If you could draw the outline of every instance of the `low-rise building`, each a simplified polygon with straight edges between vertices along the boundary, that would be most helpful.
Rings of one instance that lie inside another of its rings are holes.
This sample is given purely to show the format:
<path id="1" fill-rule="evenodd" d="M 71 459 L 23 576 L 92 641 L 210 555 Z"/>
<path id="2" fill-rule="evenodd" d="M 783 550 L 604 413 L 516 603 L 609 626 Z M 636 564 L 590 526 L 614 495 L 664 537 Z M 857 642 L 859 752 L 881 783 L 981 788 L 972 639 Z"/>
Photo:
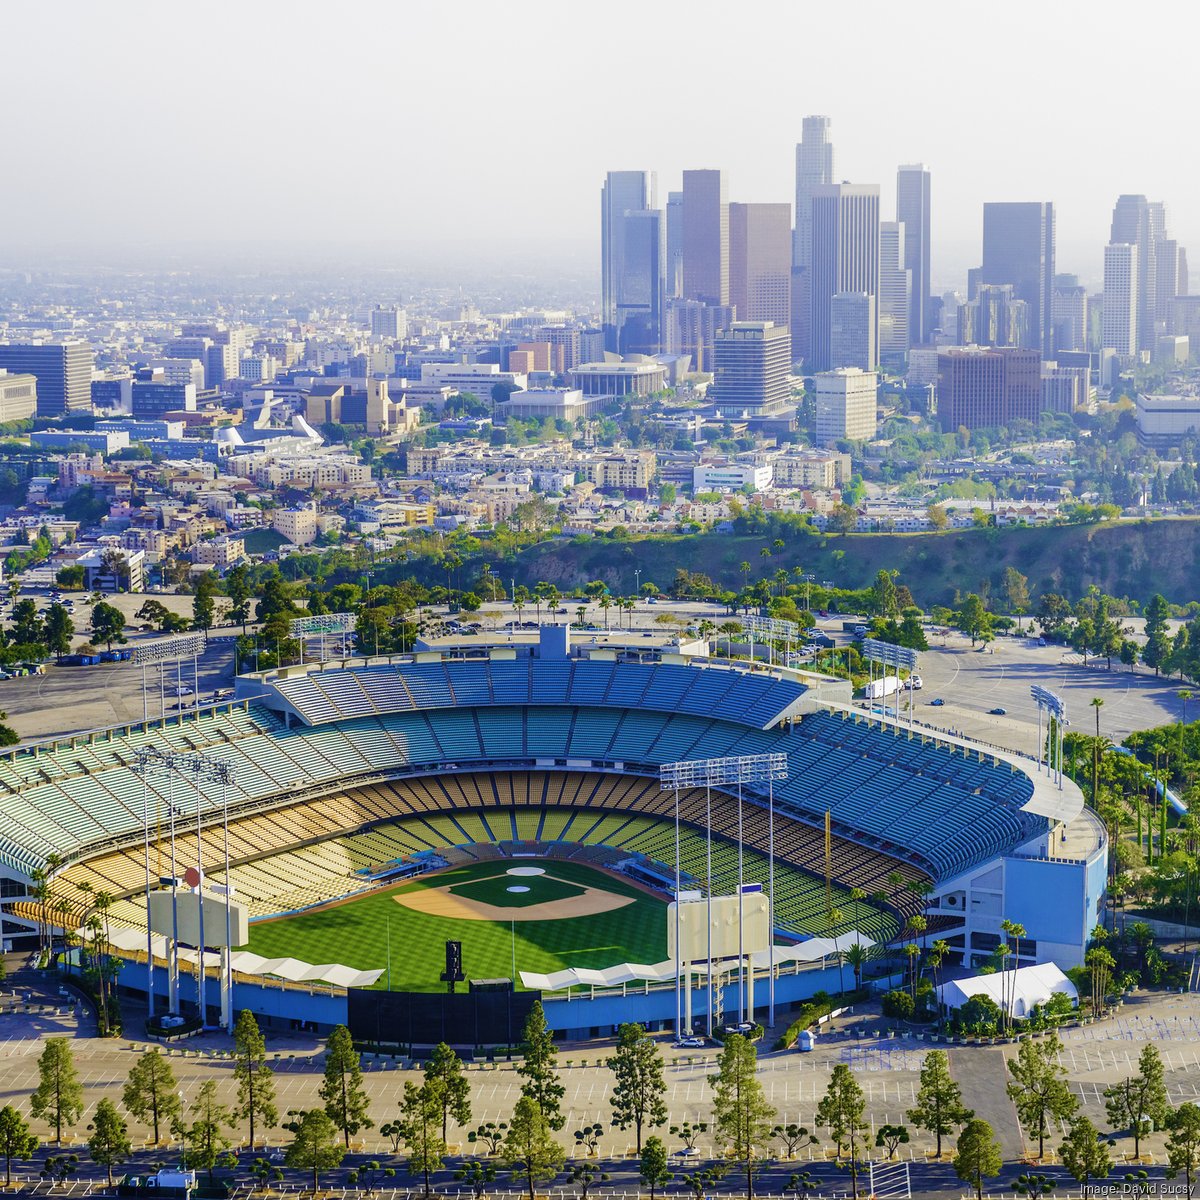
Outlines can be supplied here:
<path id="1" fill-rule="evenodd" d="M 93 547 L 75 559 L 75 564 L 84 568 L 84 587 L 87 591 L 140 593 L 145 590 L 144 568 L 146 557 L 144 550 L 132 550 L 116 544 L 104 544 Z"/>
<path id="2" fill-rule="evenodd" d="M 736 462 L 706 463 L 693 467 L 693 493 L 736 491 L 748 487 L 755 491 L 763 490 L 771 486 L 773 478 L 773 466 L 767 463 Z"/>
<path id="3" fill-rule="evenodd" d="M 198 565 L 211 565 L 221 569 L 228 569 L 247 559 L 244 538 L 221 534 L 217 537 L 197 542 L 191 549 L 189 556 L 192 562 Z"/>

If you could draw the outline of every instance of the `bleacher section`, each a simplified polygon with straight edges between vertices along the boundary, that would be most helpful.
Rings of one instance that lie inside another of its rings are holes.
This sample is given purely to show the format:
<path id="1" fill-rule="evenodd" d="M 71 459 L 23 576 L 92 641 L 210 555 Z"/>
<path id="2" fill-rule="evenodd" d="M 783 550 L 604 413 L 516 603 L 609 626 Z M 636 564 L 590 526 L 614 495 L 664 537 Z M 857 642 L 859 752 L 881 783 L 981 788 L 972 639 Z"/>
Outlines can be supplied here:
<path id="1" fill-rule="evenodd" d="M 1001 762 L 850 715 L 817 712 L 784 729 L 767 730 L 705 715 L 644 710 L 649 688 L 694 687 L 699 670 L 664 676 L 639 664 L 593 664 L 617 672 L 577 674 L 579 664 L 559 662 L 542 679 L 549 693 L 582 701 L 561 707 L 509 704 L 399 712 L 308 727 L 284 728 L 278 715 L 265 708 L 240 706 L 174 719 L 166 727 L 138 728 L 0 758 L 0 862 L 26 872 L 54 854 L 70 859 L 84 857 L 119 839 L 140 842 L 146 810 L 153 826 L 162 823 L 173 797 L 177 812 L 195 813 L 194 783 L 156 772 L 142 777 L 132 770 L 139 748 L 202 750 L 234 767 L 229 803 L 234 813 L 283 803 L 298 791 L 327 791 L 352 780 L 459 769 L 557 767 L 590 762 L 641 775 L 656 775 L 660 763 L 696 757 L 783 751 L 789 756 L 789 778 L 774 789 L 778 810 L 820 826 L 827 808 L 838 834 L 912 863 L 938 879 L 950 876 L 1045 831 L 1045 820 L 1020 811 L 1034 787 L 1029 777 Z M 529 663 L 495 663 L 485 674 L 492 699 L 514 697 L 533 674 Z M 485 675 L 469 664 L 450 664 L 441 681 L 477 699 Z M 218 783 L 200 780 L 201 814 L 217 815 L 223 804 Z M 330 706 L 349 705 L 360 682 L 346 677 L 327 694 Z M 599 707 L 589 702 L 618 683 L 622 699 L 637 708 Z M 427 699 L 434 684 L 425 676 L 415 690 Z M 404 679 L 406 694 L 413 695 L 414 679 Z M 758 806 L 766 796 L 746 794 Z"/>
<path id="2" fill-rule="evenodd" d="M 448 856 L 458 847 L 465 862 L 499 846 L 500 853 L 538 848 L 572 855 L 602 846 L 608 849 L 599 861 L 609 866 L 635 854 L 670 866 L 674 861 L 674 794 L 663 794 L 652 781 L 588 773 L 465 775 L 383 784 L 231 823 L 232 884 L 254 919 L 324 903 L 371 887 L 370 870 L 435 851 Z M 776 906 L 779 928 L 796 933 L 826 933 L 822 835 L 781 815 L 776 822 Z M 896 933 L 897 919 L 882 906 L 851 901 L 848 889 L 858 887 L 869 894 L 889 891 L 887 876 L 899 866 L 906 880 L 919 878 L 909 868 L 856 846 L 835 842 L 833 903 L 843 916 L 836 933 L 857 927 L 874 940 L 886 940 Z M 137 850 L 111 853 L 66 871 L 59 881 L 62 896 L 69 887 L 77 904 L 83 905 L 82 882 L 120 897 L 107 912 L 112 924 L 144 927 L 144 860 Z M 714 894 L 731 894 L 737 887 L 736 802 L 719 794 L 712 798 L 712 881 Z M 704 831 L 709 799 L 697 791 L 680 796 L 682 869 L 703 886 L 707 873 L 708 846 Z M 747 882 L 768 881 L 766 813 L 744 805 L 744 875 Z M 205 870 L 215 882 L 224 883 L 223 839 L 215 836 L 205 840 Z M 195 862 L 193 833 L 180 842 L 183 862 Z M 365 830 L 331 836 L 333 829 L 364 821 L 377 822 Z M 915 894 L 906 890 L 895 897 L 896 908 L 909 912 Z M 311 844 L 286 847 L 288 835 L 324 838 Z M 154 869 L 169 853 L 169 847 L 152 847 Z"/>
<path id="3" fill-rule="evenodd" d="M 806 687 L 797 681 L 718 664 L 704 666 L 650 663 L 621 663 L 584 659 L 562 660 L 531 659 L 520 661 L 453 661 L 328 670 L 276 681 L 274 686 L 306 723 L 316 725 L 353 717 L 452 707 L 516 706 L 543 704 L 628 708 L 719 717 L 762 728 L 768 727 L 805 693 Z"/>

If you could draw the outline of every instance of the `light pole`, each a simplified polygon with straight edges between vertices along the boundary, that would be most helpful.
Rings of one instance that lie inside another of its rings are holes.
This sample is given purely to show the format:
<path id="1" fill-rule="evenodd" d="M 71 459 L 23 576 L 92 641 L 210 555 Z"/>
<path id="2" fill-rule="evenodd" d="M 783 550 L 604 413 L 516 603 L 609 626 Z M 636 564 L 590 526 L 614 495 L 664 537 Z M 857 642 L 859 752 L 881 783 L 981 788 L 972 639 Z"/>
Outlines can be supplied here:
<path id="1" fill-rule="evenodd" d="M 737 955 L 740 967 L 741 993 L 739 1009 L 745 1018 L 746 1000 L 743 915 L 744 911 L 742 817 L 744 785 L 767 783 L 788 778 L 787 754 L 783 753 L 762 754 L 709 759 L 685 760 L 662 764 L 659 770 L 659 784 L 662 791 L 704 786 L 706 790 L 707 858 L 706 916 L 708 929 L 707 962 L 708 998 L 708 1026 L 710 1035 L 713 1027 L 713 972 L 712 911 L 711 792 L 712 787 L 735 789 L 738 806 L 738 916 Z M 773 897 L 768 895 L 768 951 L 773 940 Z M 769 837 L 769 850 L 772 860 L 769 866 L 769 879 L 773 882 L 773 837 Z M 724 958 L 733 957 L 726 946 L 720 946 L 717 951 Z M 773 813 L 773 787 L 768 793 L 768 808 Z"/>

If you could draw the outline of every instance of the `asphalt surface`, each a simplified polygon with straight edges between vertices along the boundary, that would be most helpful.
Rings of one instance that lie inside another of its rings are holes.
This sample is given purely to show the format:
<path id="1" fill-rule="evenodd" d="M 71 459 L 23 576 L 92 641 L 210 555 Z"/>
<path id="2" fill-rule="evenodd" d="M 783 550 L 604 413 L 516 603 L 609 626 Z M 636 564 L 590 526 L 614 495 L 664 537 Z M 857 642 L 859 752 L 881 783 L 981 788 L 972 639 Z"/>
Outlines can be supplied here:
<path id="1" fill-rule="evenodd" d="M 813 1053 L 760 1051 L 759 1077 L 781 1123 L 796 1122 L 820 1135 L 813 1113 L 836 1063 L 849 1064 L 866 1095 L 872 1157 L 875 1130 L 881 1122 L 905 1123 L 929 1044 L 910 1037 L 879 1036 L 878 1009 L 870 1007 L 838 1017 L 824 1028 Z M 102 1175 L 86 1156 L 86 1125 L 100 1096 L 115 1097 L 143 1045 L 132 1037 L 100 1041 L 87 1009 L 78 1012 L 59 992 L 55 982 L 20 966 L 12 955 L 5 989 L 53 1007 L 55 1012 L 24 1013 L 0 999 L 0 1104 L 13 1103 L 26 1115 L 43 1037 L 68 1036 L 85 1089 L 85 1111 L 63 1150 L 80 1154 L 82 1181 Z M 1085 1114 L 1106 1131 L 1102 1088 L 1133 1071 L 1142 1045 L 1154 1041 L 1163 1055 L 1171 1103 L 1195 1098 L 1200 1088 L 1200 1003 L 1195 996 L 1138 994 L 1113 1020 L 1064 1032 L 1061 1064 Z M 604 1189 L 638 1189 L 632 1134 L 607 1127 L 612 1078 L 601 1062 L 612 1050 L 608 1042 L 560 1045 L 559 1066 L 565 1088 L 563 1144 L 573 1149 L 573 1131 L 598 1120 L 605 1125 L 596 1165 L 612 1177 Z M 965 1103 L 994 1123 L 1010 1160 L 989 1190 L 1007 1187 L 1031 1166 L 1021 1161 L 1025 1147 L 1004 1089 L 1010 1047 L 952 1047 L 952 1070 L 962 1087 Z M 322 1044 L 312 1036 L 267 1030 L 266 1037 L 280 1111 L 315 1106 L 323 1069 Z M 680 1052 L 658 1037 L 665 1054 L 669 1124 L 711 1120 L 709 1082 L 717 1049 Z M 964 1191 L 948 1162 L 929 1162 L 932 1140 L 914 1129 L 912 1143 L 900 1148 L 897 1167 L 877 1164 L 876 1195 L 898 1194 L 891 1189 L 907 1176 L 913 1196 L 956 1197 Z M 236 1089 L 228 1061 L 203 1056 L 230 1047 L 225 1034 L 209 1033 L 185 1042 L 170 1060 L 186 1102 L 204 1080 L 215 1078 L 222 1101 L 232 1103 Z M 848 1173 L 831 1160 L 823 1144 L 802 1148 L 794 1159 L 763 1164 L 755 1191 L 779 1195 L 795 1173 L 809 1172 L 818 1195 L 849 1195 Z M 509 1119 L 522 1081 L 508 1062 L 491 1067 L 468 1066 L 473 1112 L 471 1124 Z M 419 1066 L 366 1057 L 365 1082 L 376 1123 L 393 1120 L 405 1081 L 420 1081 Z M 396 1186 L 403 1191 L 415 1185 L 376 1127 L 362 1132 L 345 1164 L 322 1180 L 327 1187 L 342 1188 L 347 1168 L 374 1159 L 397 1169 Z M 671 1151 L 676 1193 L 683 1178 L 713 1163 L 719 1150 L 710 1135 L 700 1135 L 695 1156 L 683 1155 L 681 1139 L 659 1128 Z M 171 1161 L 177 1147 L 148 1148 L 149 1131 L 134 1123 L 131 1128 L 139 1166 Z M 243 1148 L 238 1175 L 243 1180 L 256 1153 L 279 1161 L 290 1135 L 275 1127 L 254 1154 Z M 1163 1176 L 1163 1135 L 1154 1133 L 1144 1140 L 1145 1169 L 1155 1181 Z M 452 1168 L 468 1146 L 464 1130 L 451 1128 L 451 1167 L 437 1175 L 438 1191 L 453 1190 Z M 1073 1183 L 1052 1163 L 1034 1168 L 1058 1179 L 1060 1194 Z M 733 1172 L 709 1193 L 728 1194 L 743 1187 Z M 1130 1152 L 1131 1140 L 1118 1133 L 1113 1153 L 1117 1160 Z M 134 1007 L 125 1014 L 129 1031 L 141 1026 Z M 520 1188 L 501 1170 L 496 1188 Z M 1115 1179 L 1135 1167 L 1122 1161 L 1113 1169 Z M 869 1172 L 864 1169 L 859 1194 L 869 1195 Z M 289 1170 L 285 1181 L 294 1188 L 305 1180 Z M 1064 1129 L 1055 1129 L 1047 1148 L 1056 1149 Z M 29 1176 L 27 1164 L 15 1164 L 18 1176 Z M 46 1127 L 35 1121 L 34 1131 L 46 1137 Z"/>

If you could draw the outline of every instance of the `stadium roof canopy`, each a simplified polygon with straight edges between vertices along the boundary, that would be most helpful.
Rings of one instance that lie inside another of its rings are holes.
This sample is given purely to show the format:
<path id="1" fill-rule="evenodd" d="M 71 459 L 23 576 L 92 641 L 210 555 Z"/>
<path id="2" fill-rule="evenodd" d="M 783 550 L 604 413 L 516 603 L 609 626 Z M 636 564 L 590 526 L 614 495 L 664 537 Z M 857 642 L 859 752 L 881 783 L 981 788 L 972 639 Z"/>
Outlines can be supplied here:
<path id="1" fill-rule="evenodd" d="M 626 963 L 599 970 L 572 968 L 547 974 L 519 971 L 523 986 L 530 989 L 557 991 L 576 986 L 599 987 L 613 987 L 635 982 L 665 983 L 675 979 L 676 967 L 673 959 L 651 965 Z M 861 933 L 856 932 L 835 938 L 812 938 L 791 947 L 775 947 L 774 964 L 799 963 L 812 963 L 846 950 L 857 943 L 868 949 L 876 944 Z M 771 960 L 769 952 L 763 951 L 750 956 L 756 969 L 767 970 Z M 707 961 L 688 964 L 693 973 L 706 974 Z M 719 971 L 727 971 L 735 960 L 722 960 Z"/>

